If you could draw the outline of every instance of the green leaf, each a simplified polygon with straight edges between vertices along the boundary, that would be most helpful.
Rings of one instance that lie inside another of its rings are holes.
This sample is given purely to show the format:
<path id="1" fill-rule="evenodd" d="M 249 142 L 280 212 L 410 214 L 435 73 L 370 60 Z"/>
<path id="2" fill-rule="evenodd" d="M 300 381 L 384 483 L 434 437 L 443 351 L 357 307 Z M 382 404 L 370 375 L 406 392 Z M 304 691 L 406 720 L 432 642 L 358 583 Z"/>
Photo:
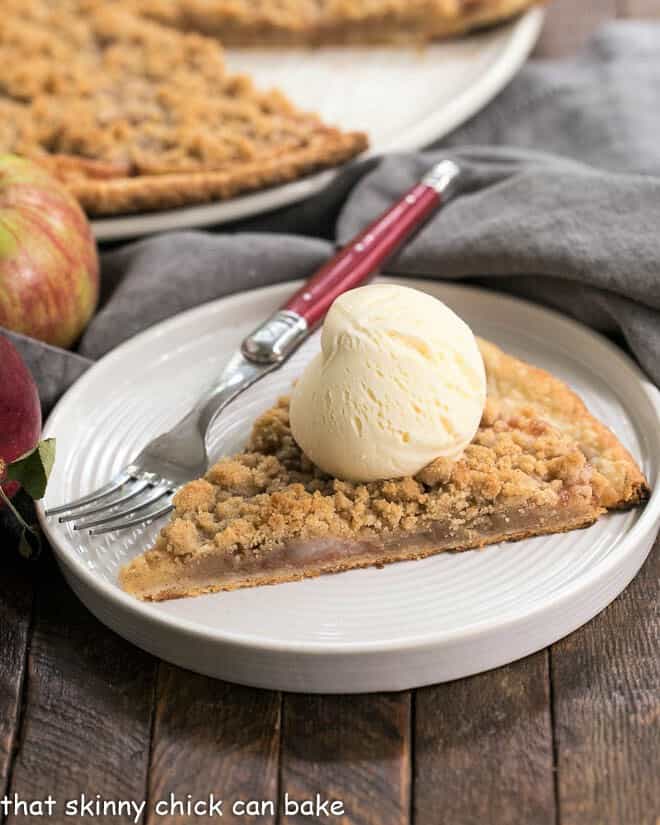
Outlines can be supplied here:
<path id="1" fill-rule="evenodd" d="M 39 442 L 35 448 L 8 465 L 6 473 L 6 480 L 18 481 L 33 500 L 41 499 L 45 493 L 48 479 L 55 459 L 55 439 L 51 438 Z"/>

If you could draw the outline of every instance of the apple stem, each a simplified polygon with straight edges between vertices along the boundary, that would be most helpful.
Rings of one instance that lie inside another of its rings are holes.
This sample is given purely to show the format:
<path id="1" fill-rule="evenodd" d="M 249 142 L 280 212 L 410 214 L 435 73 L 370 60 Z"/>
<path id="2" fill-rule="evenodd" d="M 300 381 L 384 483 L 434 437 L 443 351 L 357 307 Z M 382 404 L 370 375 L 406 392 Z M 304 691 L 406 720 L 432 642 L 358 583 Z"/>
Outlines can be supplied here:
<path id="1" fill-rule="evenodd" d="M 4 491 L 0 484 L 0 497 L 15 517 L 23 529 L 35 534 L 37 533 L 34 528 L 26 522 L 11 501 Z"/>

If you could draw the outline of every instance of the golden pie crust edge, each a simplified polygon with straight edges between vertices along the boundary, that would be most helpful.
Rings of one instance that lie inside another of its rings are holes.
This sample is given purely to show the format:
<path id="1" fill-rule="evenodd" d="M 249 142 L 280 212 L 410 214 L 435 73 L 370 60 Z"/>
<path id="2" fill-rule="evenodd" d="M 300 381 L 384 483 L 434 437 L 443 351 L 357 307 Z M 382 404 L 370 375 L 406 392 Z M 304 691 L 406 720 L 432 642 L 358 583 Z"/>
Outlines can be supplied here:
<path id="1" fill-rule="evenodd" d="M 545 5 L 550 0 L 484 0 L 468 0 L 464 3 L 465 9 L 447 32 L 445 36 L 454 36 L 467 33 L 477 28 L 489 26 L 503 22 L 535 6 Z"/>
<path id="2" fill-rule="evenodd" d="M 299 149 L 289 150 L 271 159 L 239 164 L 230 170 L 208 171 L 115 177 L 113 171 L 102 163 L 89 162 L 74 156 L 53 155 L 39 157 L 39 162 L 64 183 L 89 214 L 98 216 L 159 210 L 195 205 L 232 198 L 238 195 L 297 180 L 311 173 L 336 166 L 354 157 L 366 148 L 368 143 L 366 135 L 358 132 L 347 133 L 320 124 L 308 143 Z"/>
<path id="3" fill-rule="evenodd" d="M 183 28 L 219 38 L 225 45 L 243 47 L 272 47 L 292 45 L 322 46 L 329 45 L 410 44 L 459 37 L 478 29 L 492 26 L 506 21 L 536 5 L 543 5 L 549 0 L 449 0 L 411 4 L 407 0 L 385 3 L 381 13 L 374 5 L 365 8 L 347 3 L 305 19 L 304 15 L 278 6 L 255 9 L 226 0 L 204 1 L 180 0 L 176 3 L 163 4 L 162 0 L 132 0 L 135 11 L 167 25 Z"/>

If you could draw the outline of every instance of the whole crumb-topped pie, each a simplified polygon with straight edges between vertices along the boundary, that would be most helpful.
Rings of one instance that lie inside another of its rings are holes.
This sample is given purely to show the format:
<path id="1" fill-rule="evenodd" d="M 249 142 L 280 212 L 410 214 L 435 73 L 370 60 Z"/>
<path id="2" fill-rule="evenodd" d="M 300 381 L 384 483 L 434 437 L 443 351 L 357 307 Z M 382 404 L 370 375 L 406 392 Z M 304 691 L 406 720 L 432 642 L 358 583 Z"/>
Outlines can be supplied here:
<path id="1" fill-rule="evenodd" d="M 3 0 L 0 26 L 0 151 L 14 152 L 37 160 L 61 178 L 91 214 L 104 214 L 148 210 L 224 198 L 290 180 L 349 159 L 366 147 L 363 133 L 344 132 L 326 125 L 315 115 L 299 111 L 278 91 L 258 91 L 248 77 L 227 73 L 218 40 L 151 22 L 127 10 L 127 4 L 105 0 Z"/>
<path id="2" fill-rule="evenodd" d="M 476 28 L 505 20 L 533 5 L 538 0 L 129 0 L 131 6 L 142 14 L 164 23 L 217 36 L 226 44 L 245 46 L 296 44 L 306 45 L 420 42 L 459 35 Z"/>
<path id="3" fill-rule="evenodd" d="M 608 510 L 634 506 L 647 498 L 649 488 L 637 464 L 613 434 L 590 414 L 582 402 L 561 380 L 504 353 L 491 343 L 479 341 L 488 380 L 488 398 L 478 433 L 457 461 L 435 460 L 414 477 L 360 484 L 328 477 L 309 461 L 295 442 L 289 424 L 287 398 L 258 418 L 245 452 L 216 462 L 203 478 L 190 482 L 177 493 L 172 521 L 163 529 L 153 547 L 121 569 L 120 584 L 130 593 L 145 600 L 160 600 L 264 584 L 271 584 L 384 563 L 422 558 L 446 550 L 464 550 L 494 543 L 587 527 Z"/>
<path id="4" fill-rule="evenodd" d="M 292 180 L 351 159 L 367 147 L 366 135 L 327 126 L 316 114 L 299 111 L 279 90 L 258 91 L 247 76 L 228 73 L 224 65 L 222 44 L 253 45 L 396 42 L 421 41 L 450 36 L 511 17 L 534 3 L 530 0 L 120 0 L 3 0 L 0 30 L 0 152 L 13 152 L 40 161 L 67 185 L 91 216 L 138 212 L 218 200 Z"/>

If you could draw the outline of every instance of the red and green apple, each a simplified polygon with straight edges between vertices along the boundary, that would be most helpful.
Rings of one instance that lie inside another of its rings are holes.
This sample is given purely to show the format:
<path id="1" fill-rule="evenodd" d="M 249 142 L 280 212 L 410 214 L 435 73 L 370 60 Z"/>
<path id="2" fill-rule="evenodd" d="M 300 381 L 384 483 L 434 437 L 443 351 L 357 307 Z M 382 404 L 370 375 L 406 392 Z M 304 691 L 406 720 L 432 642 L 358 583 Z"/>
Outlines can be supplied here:
<path id="1" fill-rule="evenodd" d="M 19 354 L 7 337 L 0 335 L 0 461 L 7 467 L 18 458 L 33 450 L 38 443 L 41 432 L 41 410 L 37 388 L 32 376 Z M 13 497 L 19 486 L 18 481 L 8 481 L 1 486 L 7 497 Z"/>
<path id="2" fill-rule="evenodd" d="M 96 247 L 88 220 L 76 200 L 62 185 L 37 164 L 14 155 L 0 155 L 0 326 L 61 347 L 70 347 L 84 330 L 96 307 L 99 291 L 99 267 Z"/>

